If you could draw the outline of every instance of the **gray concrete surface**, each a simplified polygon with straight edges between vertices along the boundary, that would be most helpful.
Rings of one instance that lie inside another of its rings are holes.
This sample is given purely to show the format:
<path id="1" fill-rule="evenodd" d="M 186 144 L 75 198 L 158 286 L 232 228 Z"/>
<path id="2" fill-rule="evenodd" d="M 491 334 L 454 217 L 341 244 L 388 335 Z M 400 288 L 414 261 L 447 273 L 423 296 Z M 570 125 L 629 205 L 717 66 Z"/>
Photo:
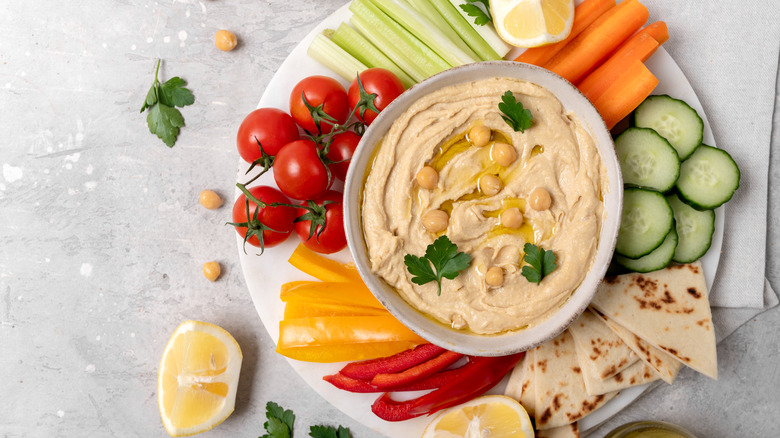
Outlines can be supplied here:
<path id="1" fill-rule="evenodd" d="M 247 294 L 238 263 L 233 230 L 227 226 L 238 157 L 234 148 L 235 131 L 244 114 L 254 108 L 271 76 L 293 47 L 315 24 L 344 3 L 340 0 L 251 1 L 129 0 L 66 2 L 41 0 L 0 3 L 0 280 L 0 437 L 164 437 L 155 396 L 157 364 L 170 333 L 184 319 L 202 319 L 221 325 L 235 336 L 245 353 L 235 413 L 219 427 L 202 436 L 261 436 L 266 401 L 275 401 L 296 412 L 299 438 L 314 424 L 345 425 L 356 438 L 376 435 L 335 409 L 308 388 L 276 352 Z M 618 415 L 592 436 L 603 436 L 607 429 L 634 419 L 662 419 L 684 425 L 702 437 L 776 437 L 780 407 L 780 307 L 756 317 L 718 346 L 720 377 L 718 382 L 684 371 L 675 385 L 654 390 Z M 173 150 L 148 133 L 144 115 L 137 114 L 153 76 L 156 58 L 164 58 L 163 77 L 182 76 L 196 95 L 195 105 L 182 109 L 186 124 Z M 767 274 L 776 287 L 780 285 L 778 238 L 780 169 L 771 167 Z M 213 48 L 212 36 L 220 27 L 235 31 L 241 42 L 234 52 L 224 53 Z M 206 187 L 223 194 L 228 206 L 210 212 L 197 205 L 197 194 Z M 224 270 L 220 281 L 210 284 L 200 273 L 202 262 L 218 259 Z M 775 130 L 772 161 L 776 165 L 780 139 Z"/>

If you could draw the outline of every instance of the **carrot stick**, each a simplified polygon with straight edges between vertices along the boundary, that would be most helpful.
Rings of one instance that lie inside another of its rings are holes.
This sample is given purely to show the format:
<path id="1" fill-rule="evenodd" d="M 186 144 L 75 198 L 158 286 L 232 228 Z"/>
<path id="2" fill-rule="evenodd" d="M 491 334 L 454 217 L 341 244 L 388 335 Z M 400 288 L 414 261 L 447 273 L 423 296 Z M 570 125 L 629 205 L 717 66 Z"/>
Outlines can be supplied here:
<path id="1" fill-rule="evenodd" d="M 577 83 L 589 72 L 597 67 L 611 53 L 622 43 L 638 30 L 647 20 L 649 13 L 646 7 L 637 0 L 624 0 L 599 18 L 567 45 L 547 63 L 543 67 L 556 73 L 573 83 Z"/>
<path id="2" fill-rule="evenodd" d="M 608 87 L 600 97 L 593 102 L 595 106 L 610 129 L 621 120 L 630 114 L 652 91 L 658 83 L 658 79 L 651 73 L 641 61 L 636 60 L 617 80 Z"/>
<path id="3" fill-rule="evenodd" d="M 637 60 L 644 62 L 654 53 L 659 46 L 658 42 L 650 33 L 643 30 L 636 34 L 627 41 L 606 61 L 595 70 L 586 76 L 577 86 L 584 95 L 592 102 L 596 100 L 611 84 Z"/>
<path id="4" fill-rule="evenodd" d="M 658 45 L 665 43 L 669 38 L 668 29 L 666 23 L 663 21 L 657 21 L 647 26 L 641 31 L 650 35 L 660 44 Z"/>
<path id="5" fill-rule="evenodd" d="M 567 38 L 557 43 L 544 46 L 527 49 L 516 58 L 515 61 L 528 63 L 541 66 L 548 61 L 566 45 L 603 14 L 608 10 L 615 6 L 615 0 L 586 0 L 576 7 L 574 13 L 574 18 L 570 34 Z"/>

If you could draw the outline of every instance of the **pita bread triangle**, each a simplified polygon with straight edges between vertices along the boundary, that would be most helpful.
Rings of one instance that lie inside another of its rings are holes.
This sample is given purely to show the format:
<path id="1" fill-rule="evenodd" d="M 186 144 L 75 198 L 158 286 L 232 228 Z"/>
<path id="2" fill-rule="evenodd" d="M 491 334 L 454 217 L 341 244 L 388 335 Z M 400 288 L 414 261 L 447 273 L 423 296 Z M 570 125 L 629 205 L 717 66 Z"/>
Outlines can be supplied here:
<path id="1" fill-rule="evenodd" d="M 534 416 L 535 408 L 535 384 L 534 361 L 534 348 L 526 352 L 521 362 L 517 364 L 511 373 L 504 394 L 519 401 L 530 416 Z"/>
<path id="2" fill-rule="evenodd" d="M 586 388 L 590 396 L 608 393 L 655 381 L 660 379 L 660 377 L 653 368 L 648 365 L 643 361 L 637 360 L 634 364 L 607 379 L 596 381 L 589 381 L 583 372 Z"/>
<path id="3" fill-rule="evenodd" d="M 535 425 L 538 430 L 550 429 L 573 423 L 591 413 L 616 396 L 617 392 L 594 396 L 588 396 L 575 350 L 573 338 L 567 330 L 555 338 L 535 348 L 534 355 L 535 393 Z"/>
<path id="4" fill-rule="evenodd" d="M 536 431 L 535 438 L 580 438 L 578 423 L 576 422 L 570 424 L 550 429 Z"/>
<path id="5" fill-rule="evenodd" d="M 711 378 L 717 379 L 717 356 L 714 330 L 706 285 L 701 264 L 697 263 L 671 266 L 662 270 L 644 274 L 635 273 L 606 278 L 600 285 L 591 305 L 651 345 L 668 353 L 686 365 Z"/>
<path id="6" fill-rule="evenodd" d="M 588 381 L 603 380 L 611 377 L 639 360 L 638 356 L 623 342 L 621 338 L 598 317 L 588 309 L 568 328 L 574 340 L 577 354 L 587 386 Z"/>
<path id="7" fill-rule="evenodd" d="M 634 352 L 643 362 L 653 368 L 660 378 L 666 382 L 672 384 L 683 364 L 672 356 L 665 352 L 651 345 L 644 341 L 636 335 L 597 310 L 593 312 L 600 317 Z"/>

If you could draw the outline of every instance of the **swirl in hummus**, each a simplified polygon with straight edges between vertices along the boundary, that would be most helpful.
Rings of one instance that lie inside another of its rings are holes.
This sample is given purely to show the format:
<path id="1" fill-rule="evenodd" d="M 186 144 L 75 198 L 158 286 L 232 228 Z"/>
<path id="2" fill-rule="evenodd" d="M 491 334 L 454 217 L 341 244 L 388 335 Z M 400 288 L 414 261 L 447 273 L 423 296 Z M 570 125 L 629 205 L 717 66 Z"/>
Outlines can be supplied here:
<path id="1" fill-rule="evenodd" d="M 481 334 L 493 334 L 535 326 L 556 312 L 584 279 L 595 257 L 603 214 L 603 194 L 607 186 L 606 172 L 595 144 L 585 127 L 547 89 L 532 83 L 508 78 L 494 78 L 445 87 L 418 100 L 394 122 L 379 146 L 364 186 L 362 212 L 363 227 L 372 271 L 385 280 L 412 306 L 451 327 Z M 470 266 L 453 280 L 443 280 L 440 297 L 435 283 L 413 285 L 403 259 L 406 254 L 423 255 L 427 246 L 442 233 L 473 258 Z M 529 242 L 556 253 L 558 268 L 536 285 L 521 275 L 524 243 Z M 507 89 L 533 114 L 533 125 L 523 133 L 513 131 L 502 118 L 497 106 Z M 423 218 L 431 211 L 446 212 L 445 231 L 434 232 L 425 226 Z M 506 166 L 498 163 L 495 155 L 497 143 L 509 144 L 516 150 L 516 159 Z M 490 129 L 490 143 L 481 147 L 475 146 L 469 132 L 480 125 Z M 417 176 L 425 166 L 435 169 L 437 180 L 428 188 L 417 182 Z M 534 189 L 549 193 L 550 205 L 532 208 L 536 200 L 529 199 Z M 502 225 L 502 212 L 517 208 L 522 224 Z M 495 183 L 497 177 L 501 184 L 491 190 L 480 190 L 480 180 L 487 176 Z"/>

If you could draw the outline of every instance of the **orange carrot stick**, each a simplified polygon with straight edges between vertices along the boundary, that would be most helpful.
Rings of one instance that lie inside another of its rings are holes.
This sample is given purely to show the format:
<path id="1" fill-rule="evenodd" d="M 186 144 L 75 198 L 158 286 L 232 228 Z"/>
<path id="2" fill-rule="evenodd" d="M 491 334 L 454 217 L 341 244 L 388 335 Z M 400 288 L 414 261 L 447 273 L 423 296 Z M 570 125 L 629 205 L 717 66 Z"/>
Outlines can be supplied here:
<path id="1" fill-rule="evenodd" d="M 577 86 L 588 99 L 592 102 L 596 100 L 611 84 L 637 60 L 644 62 L 656 51 L 659 46 L 659 42 L 648 32 L 642 30 L 627 41 L 606 61 L 595 70 L 586 76 Z"/>
<path id="2" fill-rule="evenodd" d="M 576 7 L 574 13 L 574 18 L 571 31 L 568 37 L 560 42 L 544 46 L 527 49 L 516 58 L 515 61 L 528 63 L 541 66 L 548 61 L 566 45 L 603 14 L 608 10 L 615 6 L 615 0 L 586 0 Z"/>
<path id="3" fill-rule="evenodd" d="M 650 35 L 660 44 L 658 45 L 665 43 L 669 38 L 668 29 L 666 23 L 663 21 L 657 21 L 647 26 L 641 31 Z"/>
<path id="4" fill-rule="evenodd" d="M 652 91 L 658 83 L 658 79 L 650 72 L 642 62 L 637 60 L 613 83 L 608 87 L 600 97 L 593 102 L 595 106 L 610 129 L 621 120 L 630 114 Z"/>
<path id="5" fill-rule="evenodd" d="M 577 83 L 589 72 L 596 68 L 611 53 L 642 26 L 646 22 L 649 15 L 648 9 L 637 0 L 624 0 L 601 16 L 543 66 L 573 83 Z"/>

